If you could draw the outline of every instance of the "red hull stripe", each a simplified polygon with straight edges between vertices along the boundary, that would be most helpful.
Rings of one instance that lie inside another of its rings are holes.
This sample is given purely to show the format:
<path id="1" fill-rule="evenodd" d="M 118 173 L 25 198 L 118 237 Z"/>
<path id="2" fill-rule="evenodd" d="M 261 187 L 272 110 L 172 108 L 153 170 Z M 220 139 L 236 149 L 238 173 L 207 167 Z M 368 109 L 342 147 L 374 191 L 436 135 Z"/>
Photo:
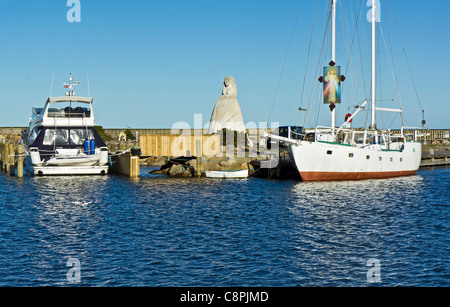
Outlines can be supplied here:
<path id="1" fill-rule="evenodd" d="M 414 175 L 417 171 L 393 171 L 391 172 L 300 172 L 300 175 L 303 181 L 328 181 L 351 180 L 379 179 L 388 178 Z"/>

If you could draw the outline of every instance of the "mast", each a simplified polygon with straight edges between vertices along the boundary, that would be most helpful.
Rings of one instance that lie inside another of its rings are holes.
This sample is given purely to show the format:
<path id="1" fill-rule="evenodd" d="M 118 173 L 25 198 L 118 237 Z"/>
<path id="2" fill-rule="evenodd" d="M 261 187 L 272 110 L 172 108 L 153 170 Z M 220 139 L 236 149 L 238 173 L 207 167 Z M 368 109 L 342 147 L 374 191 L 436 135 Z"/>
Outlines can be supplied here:
<path id="1" fill-rule="evenodd" d="M 66 96 L 75 96 L 74 87 L 74 85 L 79 85 L 80 82 L 78 81 L 73 81 L 73 78 L 71 72 L 69 75 L 69 83 L 64 83 L 64 88 L 67 88 L 68 90 L 68 92 L 66 92 Z"/>
<path id="2" fill-rule="evenodd" d="M 371 124 L 369 128 L 370 129 L 376 129 L 376 21 L 377 16 L 376 13 L 378 8 L 377 7 L 377 0 L 372 0 L 372 90 L 371 88 L 372 94 L 372 105 Z"/>
<path id="3" fill-rule="evenodd" d="M 332 51 L 332 62 L 336 63 L 336 1 L 338 0 L 332 0 Z M 331 113 L 331 122 L 332 134 L 334 137 L 335 132 L 336 120 L 336 112 L 334 107 Z"/>

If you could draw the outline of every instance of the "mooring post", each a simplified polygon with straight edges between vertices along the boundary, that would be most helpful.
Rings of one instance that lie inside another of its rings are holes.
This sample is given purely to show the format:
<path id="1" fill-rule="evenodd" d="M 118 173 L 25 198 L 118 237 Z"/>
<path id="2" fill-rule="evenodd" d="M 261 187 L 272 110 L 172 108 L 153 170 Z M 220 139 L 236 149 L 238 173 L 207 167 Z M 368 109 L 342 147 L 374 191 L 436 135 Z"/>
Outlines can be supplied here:
<path id="1" fill-rule="evenodd" d="M 11 143 L 9 145 L 9 158 L 8 156 L 9 162 L 9 172 L 10 176 L 15 176 L 15 154 L 14 145 L 15 144 Z"/>
<path id="2" fill-rule="evenodd" d="M 3 164 L 3 172 L 5 173 L 9 172 L 9 143 L 5 143 L 4 155 Z"/>
<path id="3" fill-rule="evenodd" d="M 201 172 L 202 160 L 201 162 L 202 156 L 202 141 L 200 140 L 196 140 L 195 142 L 195 146 L 196 166 L 196 173 L 197 177 L 201 177 Z"/>
<path id="4" fill-rule="evenodd" d="M 6 145 L 8 144 L 4 143 L 1 143 L 1 158 L 0 169 L 2 172 L 5 168 L 6 162 Z"/>
<path id="5" fill-rule="evenodd" d="M 19 144 L 17 150 L 18 157 L 17 158 L 17 177 L 18 179 L 22 179 L 23 177 L 23 163 L 24 159 L 23 154 L 23 145 L 21 144 Z"/>
<path id="6" fill-rule="evenodd" d="M 0 170 L 4 169 L 3 168 L 3 147 L 4 143 L 0 143 Z"/>
<path id="7" fill-rule="evenodd" d="M 197 157 L 196 160 L 196 173 L 197 177 L 201 177 L 201 157 Z"/>

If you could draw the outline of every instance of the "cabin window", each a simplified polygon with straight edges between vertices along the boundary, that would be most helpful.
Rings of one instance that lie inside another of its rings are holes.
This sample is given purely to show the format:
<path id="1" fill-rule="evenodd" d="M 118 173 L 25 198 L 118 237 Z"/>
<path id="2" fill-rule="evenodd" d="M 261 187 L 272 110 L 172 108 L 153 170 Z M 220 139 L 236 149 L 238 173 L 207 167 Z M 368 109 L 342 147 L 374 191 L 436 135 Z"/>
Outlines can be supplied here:
<path id="1" fill-rule="evenodd" d="M 328 155 L 332 155 L 332 151 L 330 150 L 328 150 L 327 153 Z"/>
<path id="2" fill-rule="evenodd" d="M 404 161 L 402 160 L 404 159 L 400 158 L 400 162 Z"/>
<path id="3" fill-rule="evenodd" d="M 351 158 L 355 155 L 353 153 L 349 153 L 349 157 Z"/>
<path id="4" fill-rule="evenodd" d="M 67 129 L 47 129 L 44 136 L 43 145 L 68 145 L 69 143 L 69 130 Z"/>
<path id="5" fill-rule="evenodd" d="M 382 157 L 379 157 L 379 161 L 382 161 Z"/>
<path id="6" fill-rule="evenodd" d="M 315 140 L 315 133 L 307 133 L 305 139 L 306 137 L 306 141 L 310 142 L 314 142 Z"/>
<path id="7" fill-rule="evenodd" d="M 375 144 L 375 136 L 373 135 L 367 135 L 366 142 L 366 144 Z"/>
<path id="8" fill-rule="evenodd" d="M 367 155 L 366 158 L 367 159 L 369 160 L 370 159 L 370 155 Z"/>
<path id="9" fill-rule="evenodd" d="M 93 131 L 88 129 L 71 129 L 70 132 L 70 143 L 76 145 L 83 145 L 84 141 L 86 138 L 89 139 L 89 140 L 94 138 Z"/>
<path id="10" fill-rule="evenodd" d="M 363 144 L 364 142 L 364 135 L 359 133 L 360 134 L 355 134 L 354 142 L 357 144 Z"/>
<path id="11" fill-rule="evenodd" d="M 390 162 L 393 162 L 393 158 L 391 156 L 390 158 Z"/>

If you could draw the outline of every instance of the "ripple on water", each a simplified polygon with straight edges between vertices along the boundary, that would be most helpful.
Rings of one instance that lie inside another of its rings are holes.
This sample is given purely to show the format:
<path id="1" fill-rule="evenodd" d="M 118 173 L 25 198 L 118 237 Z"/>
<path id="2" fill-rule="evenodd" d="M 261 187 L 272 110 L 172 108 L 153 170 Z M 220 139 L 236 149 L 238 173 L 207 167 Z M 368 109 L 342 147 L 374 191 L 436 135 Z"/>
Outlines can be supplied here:
<path id="1" fill-rule="evenodd" d="M 99 286 L 366 286 L 367 260 L 374 257 L 380 260 L 382 271 L 382 286 L 449 286 L 449 203 L 447 193 L 450 184 L 449 168 L 432 171 L 420 171 L 417 176 L 384 180 L 372 180 L 351 182 L 312 183 L 255 179 L 237 180 L 177 179 L 147 175 L 136 181 L 117 176 L 89 177 L 29 177 L 20 182 L 1 175 L 0 240 L 0 286 L 66 285 L 67 261 L 72 256 L 81 261 L 82 285 Z"/>

